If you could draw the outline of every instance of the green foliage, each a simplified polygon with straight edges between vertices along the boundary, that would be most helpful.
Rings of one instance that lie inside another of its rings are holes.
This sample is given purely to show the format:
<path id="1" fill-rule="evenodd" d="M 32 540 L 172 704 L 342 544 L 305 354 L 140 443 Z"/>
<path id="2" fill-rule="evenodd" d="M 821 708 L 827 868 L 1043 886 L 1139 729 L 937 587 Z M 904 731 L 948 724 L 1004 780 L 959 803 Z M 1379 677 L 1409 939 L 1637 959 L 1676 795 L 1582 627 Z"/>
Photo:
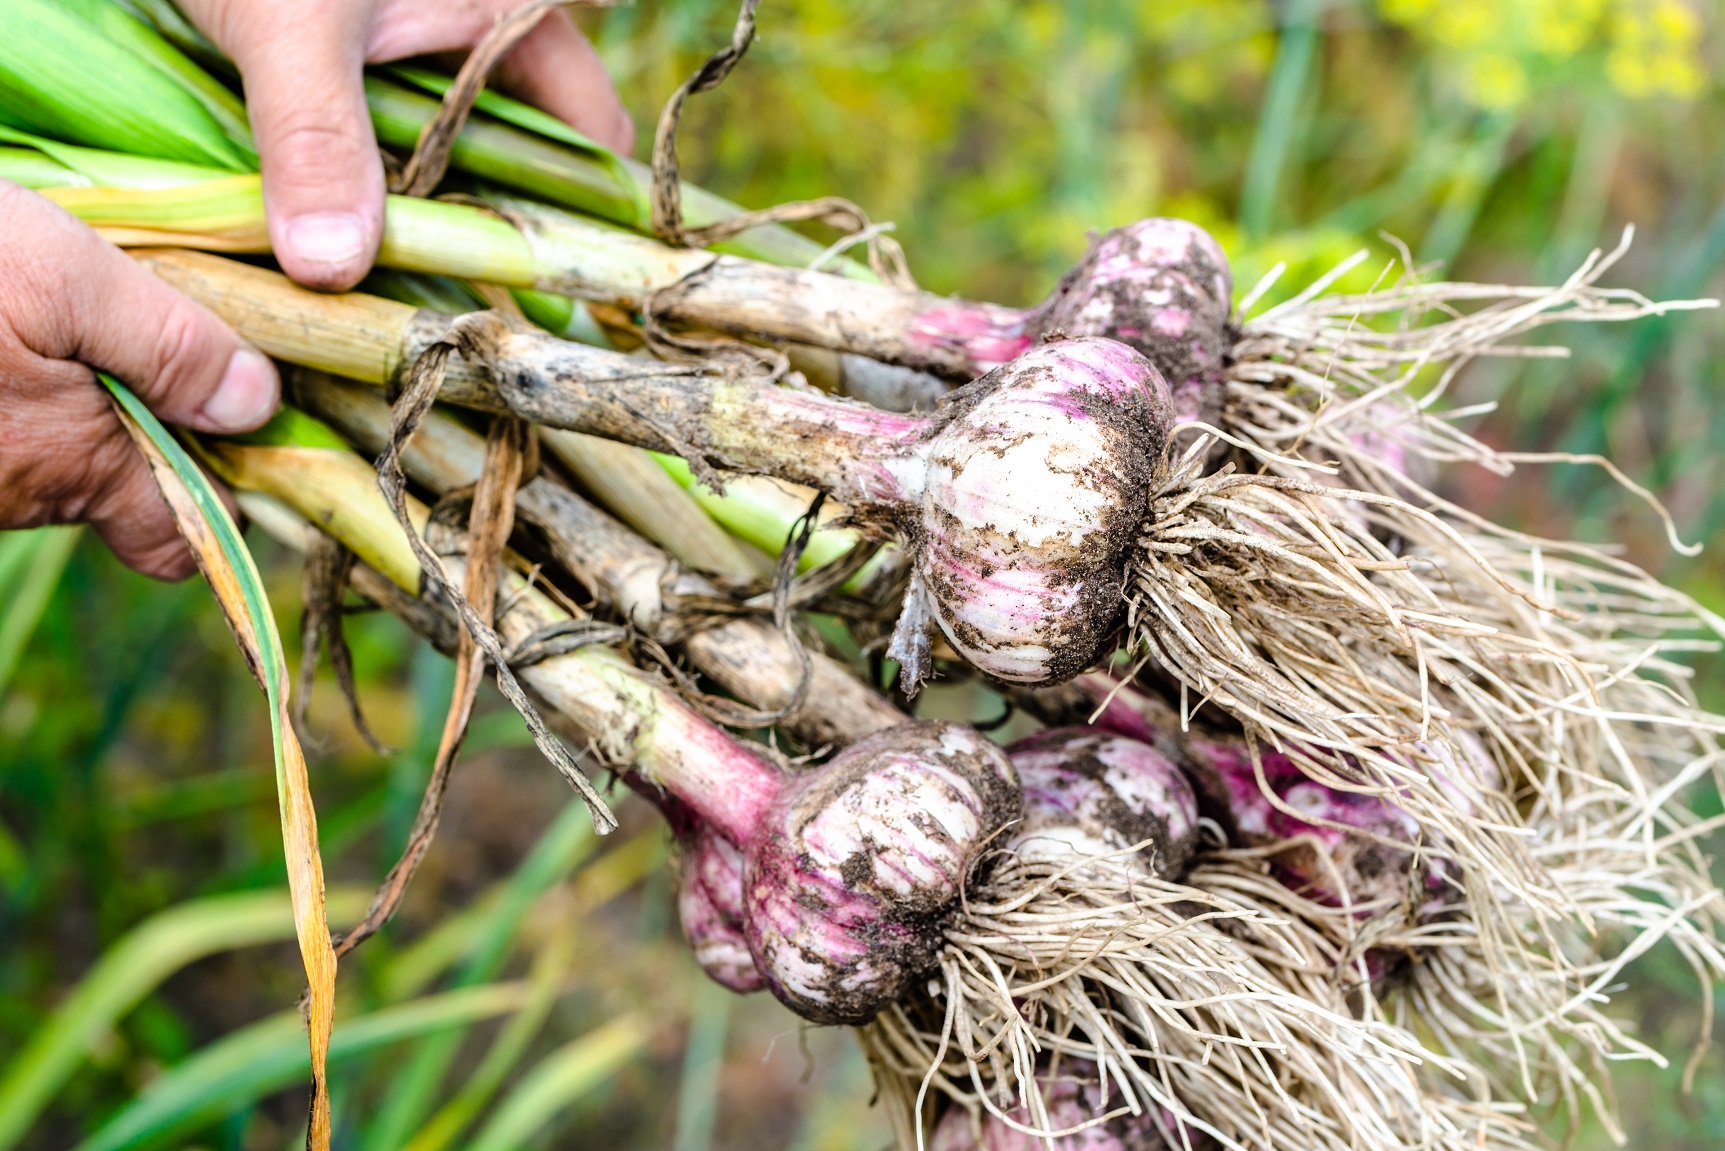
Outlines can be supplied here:
<path id="1" fill-rule="evenodd" d="M 1154 213 L 1184 215 L 1218 232 L 1242 291 L 1279 263 L 1288 267 L 1269 299 L 1283 297 L 1365 246 L 1373 253 L 1342 285 L 1367 288 L 1394 254 L 1385 234 L 1473 279 L 1556 279 L 1632 221 L 1638 245 L 1614 280 L 1664 297 L 1725 291 L 1725 154 L 1720 8 L 1700 0 L 1029 0 L 907 5 L 875 0 L 777 0 L 762 6 L 762 40 L 723 88 L 691 100 L 680 144 L 686 175 L 750 207 L 837 192 L 896 224 L 917 275 L 931 288 L 1019 304 L 1038 298 L 1083 249 L 1086 232 Z M 284 903 L 265 719 L 201 586 L 161 586 L 121 572 L 105 552 L 62 531 L 0 537 L 0 949 L 0 1121 L 30 1113 L 21 1147 L 126 1146 L 146 1137 L 218 1148 L 287 1147 L 304 1124 L 304 1039 L 289 1011 L 304 985 L 290 948 L 241 947 L 246 916 L 214 915 L 226 942 L 162 943 L 215 909 Z M 344 961 L 334 1047 L 338 1146 L 437 1148 L 522 1145 L 775 1147 L 851 1151 L 883 1145 L 865 1070 L 832 1034 L 814 1033 L 808 1086 L 789 1017 L 761 996 L 737 1002 L 722 1021 L 682 950 L 662 869 L 596 898 L 607 860 L 535 756 L 485 735 L 519 728 L 481 715 L 458 773 L 445 827 L 398 923 Z M 1524 449 L 1604 450 L 1669 500 L 1686 535 L 1714 545 L 1699 561 L 1674 564 L 1647 513 L 1588 468 L 1456 477 L 1452 487 L 1474 507 L 1545 533 L 1614 539 L 1714 607 L 1725 607 L 1718 538 L 1725 521 L 1725 334 L 1707 314 L 1619 329 L 1551 333 L 1577 349 L 1568 362 L 1481 364 L 1458 383 L 1460 401 L 1498 401 L 1479 434 Z M 96 1 L 0 0 L 0 76 L 73 77 L 64 107 L 23 109 L 0 89 L 18 127 L 203 166 L 153 166 L 6 133 L 0 171 L 46 179 L 62 167 L 100 182 L 181 181 L 253 165 L 234 106 Z M 367 890 L 396 858 L 412 818 L 449 689 L 448 666 L 388 617 L 349 618 L 364 704 L 398 756 L 378 757 L 355 740 L 326 679 L 312 700 L 313 778 L 331 880 Z M 651 0 L 586 19 L 647 136 L 664 98 L 731 30 L 731 0 Z M 1683 1100 L 1680 1069 L 1620 1068 L 1620 1094 L 1637 1144 L 1696 1151 L 1725 1143 L 1725 1097 L 1716 1053 Z M 542 189 L 627 217 L 639 211 L 639 169 L 568 141 L 533 152 Z M 1642 964 L 1646 988 L 1617 1006 L 1677 1056 L 1696 1035 L 1693 986 L 1663 953 Z M 509 162 L 524 113 L 498 101 L 465 156 L 472 172 Z M 376 79 L 371 93 L 386 136 L 410 143 L 430 96 Z M 28 53 L 26 34 L 43 20 L 110 29 L 76 58 Z M 254 539 L 272 601 L 297 601 L 298 560 Z M 176 117 L 165 137 L 132 119 L 119 91 L 166 93 L 148 115 Z M 211 63 L 160 0 L 138 2 L 183 51 Z M 1723 706 L 1716 663 L 1702 663 L 1702 689 Z"/>
<path id="2" fill-rule="evenodd" d="M 247 141 L 236 139 L 231 107 L 195 93 L 183 77 L 190 64 L 148 27 L 101 0 L 70 4 L 41 0 L 7 0 L 3 7 L 6 33 L 0 40 L 0 119 L 14 126 L 80 144 L 238 170 L 255 161 Z"/>
<path id="3" fill-rule="evenodd" d="M 154 916 L 111 947 L 44 1024 L 35 1029 L 31 1042 L 0 1070 L 0 1149 L 14 1146 L 47 1101 L 101 1035 L 168 976 L 197 959 L 214 952 L 293 938 L 293 912 L 285 892 L 216 896 L 184 903 Z"/>
<path id="4" fill-rule="evenodd" d="M 610 1023 L 552 1053 L 537 1064 L 508 1095 L 469 1146 L 471 1151 L 509 1151 L 524 1144 L 559 1112 L 577 1102 L 613 1075 L 619 1066 L 640 1052 L 647 1035 L 641 1019 L 626 1017 Z"/>
<path id="5" fill-rule="evenodd" d="M 80 1147 L 77 1151 L 116 1151 L 160 1145 L 269 1094 L 306 1081 L 311 1069 L 299 1013 L 290 1009 L 216 1041 L 163 1076 Z M 338 1073 L 346 1061 L 382 1046 L 451 1031 L 517 1008 L 522 1000 L 521 989 L 504 983 L 449 991 L 346 1020 L 331 1045 L 330 1065 Z"/>
<path id="6" fill-rule="evenodd" d="M 0 536 L 0 602 L 9 605 L 0 622 L 0 697 L 4 696 L 6 688 L 70 557 L 81 533 L 75 526 L 39 529 Z"/>

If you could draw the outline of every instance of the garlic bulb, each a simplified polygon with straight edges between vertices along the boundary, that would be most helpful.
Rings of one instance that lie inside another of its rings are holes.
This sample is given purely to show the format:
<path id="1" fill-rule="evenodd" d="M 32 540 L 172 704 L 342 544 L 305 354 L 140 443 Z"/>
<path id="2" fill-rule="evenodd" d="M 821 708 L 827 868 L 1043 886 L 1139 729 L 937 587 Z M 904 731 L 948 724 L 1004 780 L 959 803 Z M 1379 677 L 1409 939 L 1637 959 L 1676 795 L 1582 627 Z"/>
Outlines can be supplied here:
<path id="1" fill-rule="evenodd" d="M 740 850 L 708 827 L 700 826 L 684 839 L 681 874 L 677 903 L 680 922 L 697 963 L 709 977 L 734 992 L 745 994 L 760 990 L 766 985 L 751 957 L 743 924 L 742 894 L 744 862 Z"/>
<path id="2" fill-rule="evenodd" d="M 1105 336 L 1127 344 L 1145 355 L 1169 381 L 1177 418 L 1215 421 L 1220 413 L 1222 376 L 1226 354 L 1234 339 L 1229 327 L 1233 285 L 1228 260 L 1216 240 L 1204 228 L 1180 219 L 1150 218 L 1103 233 L 1039 309 L 1031 329 L 1044 335 Z"/>
<path id="3" fill-rule="evenodd" d="M 1039 1121 L 1022 1103 L 1007 1113 L 1011 1123 L 986 1110 L 975 1114 L 960 1107 L 950 1107 L 937 1123 L 927 1145 L 928 1151 L 1089 1151 L 1167 1151 L 1169 1146 L 1161 1131 L 1172 1126 L 1172 1115 L 1157 1107 L 1158 1115 L 1122 1113 L 1103 1118 L 1124 1109 L 1118 1092 L 1105 1093 L 1094 1064 L 1070 1057 L 1055 1068 L 1041 1069 L 1035 1078 L 1046 1120 Z M 1068 1133 L 1044 1138 L 1022 1128 Z M 1208 1143 L 1200 1133 L 1188 1132 L 1196 1147 Z"/>
<path id="4" fill-rule="evenodd" d="M 932 621 L 959 656 L 988 676 L 1003 683 L 1032 685 L 1060 682 L 1088 667 L 1119 625 L 1124 603 L 1120 593 L 1127 557 L 1145 513 L 1152 471 L 1164 451 L 1170 406 L 1167 384 L 1144 356 L 1111 339 L 1087 338 L 1041 345 L 954 394 L 939 430 L 926 441 L 917 488 L 915 575 L 890 655 L 905 663 L 907 684 L 917 682 L 926 668 L 921 631 Z"/>
<path id="5" fill-rule="evenodd" d="M 1149 744 L 1087 726 L 1041 730 L 1008 748 L 1024 792 L 1024 814 L 1004 847 L 1016 856 L 1062 866 L 1084 856 L 1117 855 L 1144 844 L 1132 859 L 1153 876 L 1177 879 L 1190 859 L 1198 837 L 1197 800 L 1190 784 L 1174 762 Z"/>
<path id="6" fill-rule="evenodd" d="M 1020 790 L 1011 763 L 1001 749 L 975 731 L 953 724 L 931 722 L 906 725 L 856 743 L 822 768 L 790 778 L 745 846 L 744 920 L 750 951 L 770 990 L 797 1013 L 818 1023 L 865 1023 L 929 968 L 980 848 L 1019 814 Z"/>

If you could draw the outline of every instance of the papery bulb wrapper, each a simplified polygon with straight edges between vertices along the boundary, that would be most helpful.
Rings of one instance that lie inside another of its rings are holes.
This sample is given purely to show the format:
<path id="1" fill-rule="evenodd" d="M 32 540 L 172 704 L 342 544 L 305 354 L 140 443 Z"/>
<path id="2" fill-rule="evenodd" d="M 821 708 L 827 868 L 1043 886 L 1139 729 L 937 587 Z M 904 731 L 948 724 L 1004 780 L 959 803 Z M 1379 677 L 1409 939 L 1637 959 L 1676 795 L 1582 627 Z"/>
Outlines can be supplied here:
<path id="1" fill-rule="evenodd" d="M 959 900 L 962 885 L 991 837 L 1018 815 L 1021 799 L 1015 772 L 1004 752 L 981 735 L 954 724 L 932 722 L 907 725 L 858 742 L 821 769 L 791 779 L 746 853 L 749 860 L 744 882 L 745 919 L 751 955 L 773 993 L 799 1014 L 818 1023 L 865 1023 L 929 967 Z"/>
<path id="2" fill-rule="evenodd" d="M 740 850 L 705 825 L 684 840 L 683 869 L 678 895 L 679 919 L 695 959 L 707 975 L 730 990 L 746 994 L 766 986 L 749 952 L 743 917 L 743 883 L 744 861 Z"/>
<path id="3" fill-rule="evenodd" d="M 1266 785 L 1280 802 L 1280 807 L 1265 796 L 1254 768 L 1251 751 L 1244 739 L 1192 734 L 1183 741 L 1199 788 L 1231 833 L 1246 845 L 1262 845 L 1303 836 L 1307 841 L 1277 855 L 1274 862 L 1288 884 L 1313 899 L 1327 903 L 1392 904 L 1443 889 L 1445 866 L 1429 855 L 1416 863 L 1415 847 L 1421 840 L 1421 827 L 1409 813 L 1381 795 L 1344 791 L 1313 780 L 1288 756 L 1260 747 L 1258 755 Z M 1313 844 L 1322 845 L 1322 858 Z"/>
<path id="4" fill-rule="evenodd" d="M 1030 685 L 1060 682 L 1086 668 L 1119 625 L 1126 557 L 1146 511 L 1151 474 L 1164 449 L 1170 409 L 1167 385 L 1151 363 L 1125 345 L 1107 339 L 1079 339 L 1039 347 L 955 393 L 944 425 L 927 446 L 917 567 L 930 598 L 934 620 L 957 654 L 999 682 Z"/>
<path id="5" fill-rule="evenodd" d="M 1116 855 L 1146 842 L 1133 859 L 1155 877 L 1174 878 L 1184 871 L 1198 840 L 1197 798 L 1181 769 L 1164 754 L 1146 743 L 1085 726 L 1043 730 L 1013 744 L 1009 750 L 1024 792 L 1024 812 L 1005 848 L 1018 856 L 1063 866 L 1082 856 Z"/>
<path id="6" fill-rule="evenodd" d="M 1107 336 L 1139 350 L 1162 372 L 1170 385 L 1177 418 L 1215 421 L 1220 413 L 1222 376 L 1228 347 L 1232 284 L 1228 261 L 1218 242 L 1204 228 L 1180 219 L 1150 218 L 1103 233 L 1040 308 L 1032 326 L 1040 333 L 1070 337 Z"/>
<path id="7" fill-rule="evenodd" d="M 1049 1141 L 1019 1130 L 986 1111 L 974 1116 L 963 1108 L 950 1107 L 938 1122 L 927 1144 L 928 1151 L 1043 1151 L 1050 1146 L 1056 1151 L 1167 1151 L 1169 1146 L 1151 1114 L 1122 1114 Z M 1036 1084 L 1046 1110 L 1048 1130 L 1064 1130 L 1090 1123 L 1123 1105 L 1118 1091 L 1103 1095 L 1095 1066 L 1083 1060 L 1067 1059 L 1059 1072 L 1040 1071 Z M 1028 1108 L 1022 1106 L 1007 1112 L 1015 1123 L 1034 1128 L 1038 1124 Z M 1196 1151 L 1209 1143 L 1200 1133 L 1190 1132 Z M 1172 1130 L 1172 1115 L 1158 1108 L 1163 1125 Z"/>

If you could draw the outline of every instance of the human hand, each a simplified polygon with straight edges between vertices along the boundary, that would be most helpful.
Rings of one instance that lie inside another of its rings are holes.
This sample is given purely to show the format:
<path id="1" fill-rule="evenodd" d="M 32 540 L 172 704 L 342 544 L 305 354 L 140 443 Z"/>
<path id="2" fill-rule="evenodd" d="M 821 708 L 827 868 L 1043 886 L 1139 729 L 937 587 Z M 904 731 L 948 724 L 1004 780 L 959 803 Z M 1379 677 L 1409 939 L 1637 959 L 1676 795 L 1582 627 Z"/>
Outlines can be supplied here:
<path id="1" fill-rule="evenodd" d="M 274 254 L 285 272 L 304 285 L 330 290 L 351 288 L 369 271 L 381 236 L 385 183 L 362 87 L 362 65 L 471 48 L 491 27 L 497 15 L 517 7 L 521 0 L 182 0 L 181 8 L 235 61 L 243 77 L 251 124 L 261 155 L 266 209 Z M 494 77 L 498 86 L 560 118 L 596 140 L 624 153 L 632 149 L 634 129 L 596 54 L 565 11 L 556 8 L 507 56 Z"/>
<path id="2" fill-rule="evenodd" d="M 185 578 L 194 565 L 144 460 L 114 413 L 106 390 L 95 380 L 91 367 L 103 369 L 128 384 L 163 419 L 195 430 L 230 433 L 254 429 L 268 418 L 277 404 L 278 382 L 274 367 L 207 310 L 176 292 L 65 212 L 35 194 L 0 179 L 0 343 L 0 529 L 87 520 L 122 562 L 147 575 L 167 579 Z"/>

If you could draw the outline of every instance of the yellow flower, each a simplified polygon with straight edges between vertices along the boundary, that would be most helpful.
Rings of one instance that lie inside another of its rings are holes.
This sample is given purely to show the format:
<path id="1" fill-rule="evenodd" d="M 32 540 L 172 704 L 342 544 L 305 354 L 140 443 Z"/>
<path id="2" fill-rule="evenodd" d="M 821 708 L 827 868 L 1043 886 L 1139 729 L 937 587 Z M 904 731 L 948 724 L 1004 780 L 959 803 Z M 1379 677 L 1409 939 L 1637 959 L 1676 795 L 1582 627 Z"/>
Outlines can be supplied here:
<path id="1" fill-rule="evenodd" d="M 1526 70 L 1516 58 L 1505 54 L 1489 53 L 1474 56 L 1467 64 L 1464 71 L 1464 90 L 1474 104 L 1482 108 L 1497 110 L 1512 108 L 1520 104 L 1527 98 L 1529 87 Z"/>
<path id="2" fill-rule="evenodd" d="M 1704 28 L 1698 14 L 1681 0 L 1621 0 L 1611 31 L 1611 44 L 1606 63 L 1607 77 L 1615 88 L 1626 95 L 1637 98 L 1670 97 L 1685 99 L 1699 95 L 1706 87 L 1706 74 L 1698 54 Z"/>
<path id="3" fill-rule="evenodd" d="M 1552 66 L 1575 62 L 1575 68 L 1590 68 L 1597 55 L 1582 55 L 1590 49 L 1603 49 L 1606 78 L 1621 94 L 1637 98 L 1667 97 L 1693 98 L 1705 90 L 1709 79 L 1699 51 L 1705 30 L 1700 13 L 1687 0 L 1442 0 L 1378 0 L 1380 14 L 1436 49 L 1432 54 L 1468 101 L 1481 108 L 1510 108 L 1532 99 L 1536 83 L 1587 82 L 1587 73 L 1556 70 Z"/>
<path id="4" fill-rule="evenodd" d="M 1534 45 L 1541 54 L 1549 58 L 1561 60 L 1574 56 L 1596 40 L 1607 5 L 1607 0 L 1531 0 L 1529 21 Z"/>

